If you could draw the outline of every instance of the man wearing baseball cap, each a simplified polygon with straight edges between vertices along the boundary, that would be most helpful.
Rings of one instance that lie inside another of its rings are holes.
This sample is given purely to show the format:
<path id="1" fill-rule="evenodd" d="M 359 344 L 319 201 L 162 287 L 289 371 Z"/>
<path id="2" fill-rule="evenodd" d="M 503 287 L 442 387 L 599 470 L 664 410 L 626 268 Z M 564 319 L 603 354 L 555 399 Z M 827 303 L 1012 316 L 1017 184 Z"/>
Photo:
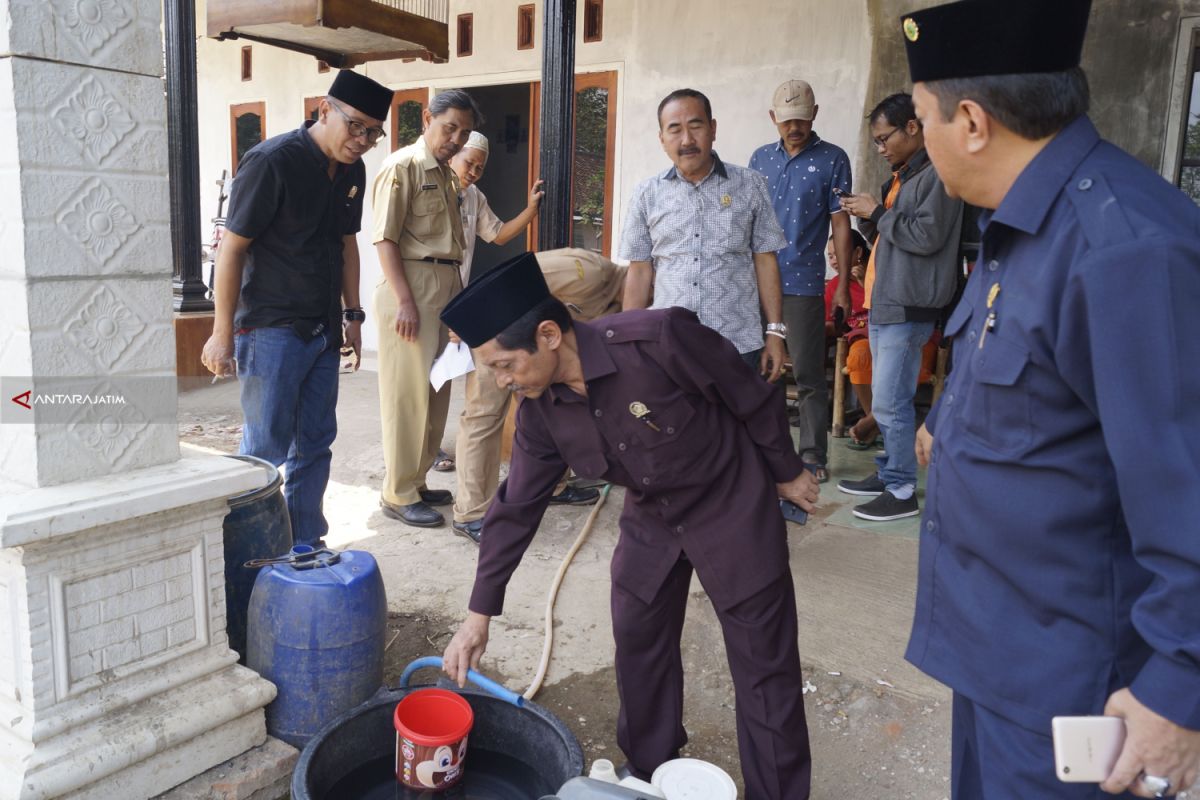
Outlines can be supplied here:
<path id="1" fill-rule="evenodd" d="M 954 368 L 945 390 L 917 437 L 917 455 L 929 468 L 915 619 L 906 658 L 953 689 L 953 798 L 978 798 L 1099 798 L 1105 793 L 1161 798 L 1189 788 L 1200 773 L 1200 491 L 1200 370 L 1200 208 L 1129 154 L 1102 140 L 1088 117 L 1089 88 L 1080 64 L 1091 0 L 973 0 L 913 12 L 896 21 L 895 33 L 906 41 L 915 104 L 929 155 L 950 193 L 983 208 L 981 256 L 945 332 L 954 339 Z M 1078 783 L 1056 759 L 1051 736 L 1054 716 L 1116 716 L 1126 723 L 1119 756 L 1100 784 Z"/>
<path id="2" fill-rule="evenodd" d="M 361 323 L 366 319 L 359 298 L 359 259 L 356 236 L 360 228 L 366 173 L 361 157 L 385 135 L 382 126 L 392 102 L 392 91 L 359 73 L 341 70 L 318 107 L 317 119 L 256 145 L 241 158 L 232 187 L 226 229 L 216 256 L 214 327 L 202 353 L 202 363 L 216 375 L 238 374 L 244 420 L 240 451 L 286 467 L 285 495 L 295 543 L 316 545 L 328 529 L 321 505 L 330 470 L 331 445 L 335 437 L 339 348 L 344 340 L 359 355 L 361 348 Z"/>
<path id="3" fill-rule="evenodd" d="M 826 470 L 829 420 L 829 404 L 825 368 L 825 250 L 831 227 L 840 277 L 834 303 L 849 317 L 849 268 L 852 258 L 849 215 L 840 207 L 840 194 L 850 194 L 852 181 L 849 158 L 841 148 L 820 138 L 812 128 L 819 109 L 811 85 L 795 78 L 777 86 L 769 113 L 780 137 L 754 151 L 748 166 L 766 176 L 773 208 L 788 244 L 776 253 L 782 282 L 784 331 L 798 391 L 799 429 L 798 451 L 822 482 L 829 477 Z"/>

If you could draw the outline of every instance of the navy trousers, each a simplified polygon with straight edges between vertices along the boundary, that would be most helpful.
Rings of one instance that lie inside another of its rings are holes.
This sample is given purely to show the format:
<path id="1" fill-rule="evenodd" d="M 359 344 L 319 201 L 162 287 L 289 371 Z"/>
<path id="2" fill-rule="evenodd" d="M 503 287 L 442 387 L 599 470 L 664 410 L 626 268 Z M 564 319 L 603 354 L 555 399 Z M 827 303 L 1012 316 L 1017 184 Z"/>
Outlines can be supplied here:
<path id="1" fill-rule="evenodd" d="M 753 596 L 728 609 L 715 608 L 722 628 L 735 691 L 737 730 L 746 800 L 806 800 L 810 794 L 811 760 L 802 689 L 803 682 L 798 652 L 796 602 L 790 573 Z M 618 742 L 634 772 L 644 779 L 661 763 L 677 757 L 687 739 L 683 724 L 683 673 L 680 643 L 692 570 L 690 562 L 681 557 L 652 603 L 646 604 L 613 582 L 611 603 L 616 652 L 616 672 L 621 706 L 618 721 Z"/>
<path id="2" fill-rule="evenodd" d="M 1134 799 L 1132 794 L 1111 795 L 1102 791 L 1097 784 L 1060 782 L 1056 776 L 1051 731 L 1043 734 L 1030 730 L 956 693 L 953 697 L 952 732 L 952 800 L 1109 800 Z"/>

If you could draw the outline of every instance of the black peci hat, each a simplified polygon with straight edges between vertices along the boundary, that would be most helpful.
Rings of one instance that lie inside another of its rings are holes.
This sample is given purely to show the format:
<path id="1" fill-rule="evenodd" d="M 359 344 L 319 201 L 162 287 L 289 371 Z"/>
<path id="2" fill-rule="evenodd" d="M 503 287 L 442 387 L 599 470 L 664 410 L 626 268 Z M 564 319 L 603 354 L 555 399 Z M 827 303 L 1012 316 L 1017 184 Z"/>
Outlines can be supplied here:
<path id="1" fill-rule="evenodd" d="M 393 91 L 373 80 L 351 70 L 340 70 L 326 94 L 344 103 L 373 119 L 385 120 L 390 109 L 393 97 Z"/>
<path id="2" fill-rule="evenodd" d="M 551 295 L 534 253 L 525 252 L 491 269 L 452 299 L 440 314 L 440 319 L 472 348 L 478 347 L 495 337 L 523 315 Z"/>
<path id="3" fill-rule="evenodd" d="M 913 83 L 993 75 L 1059 72 L 1079 66 L 1092 0 L 961 0 L 904 15 L 898 22 L 905 40 L 911 79 Z"/>

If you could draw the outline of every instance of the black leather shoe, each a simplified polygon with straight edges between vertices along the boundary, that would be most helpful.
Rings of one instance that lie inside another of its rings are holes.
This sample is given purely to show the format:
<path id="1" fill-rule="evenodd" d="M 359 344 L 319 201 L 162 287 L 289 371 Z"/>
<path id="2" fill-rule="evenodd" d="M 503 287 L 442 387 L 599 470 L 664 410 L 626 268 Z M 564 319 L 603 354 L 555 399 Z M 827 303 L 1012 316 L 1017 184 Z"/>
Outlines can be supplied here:
<path id="1" fill-rule="evenodd" d="M 419 502 L 407 505 L 397 506 L 381 500 L 380 505 L 384 515 L 410 525 L 420 527 L 441 527 L 445 521 L 443 515 L 423 502 Z"/>
<path id="2" fill-rule="evenodd" d="M 420 489 L 419 493 L 422 502 L 430 506 L 444 506 L 453 503 L 453 498 L 452 494 L 449 490 L 435 489 Z"/>
<path id="3" fill-rule="evenodd" d="M 594 504 L 598 501 L 600 494 L 599 488 L 579 488 L 568 485 L 563 491 L 551 497 L 550 502 L 553 504 L 576 505 L 590 505 Z"/>
<path id="4" fill-rule="evenodd" d="M 483 523 L 481 518 L 470 522 L 464 522 L 452 521 L 452 527 L 456 535 L 469 539 L 477 545 L 480 543 Z"/>

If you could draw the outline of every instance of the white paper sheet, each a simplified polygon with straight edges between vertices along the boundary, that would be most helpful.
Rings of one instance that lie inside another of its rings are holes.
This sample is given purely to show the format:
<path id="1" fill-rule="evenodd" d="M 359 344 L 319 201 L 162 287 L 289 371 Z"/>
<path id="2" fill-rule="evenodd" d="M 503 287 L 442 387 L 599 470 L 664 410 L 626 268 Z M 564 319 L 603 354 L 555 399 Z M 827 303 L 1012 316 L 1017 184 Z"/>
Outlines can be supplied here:
<path id="1" fill-rule="evenodd" d="M 466 344 L 450 342 L 444 351 L 433 363 L 430 374 L 430 381 L 434 391 L 439 391 L 445 382 L 466 374 L 475 369 L 470 349 Z"/>

